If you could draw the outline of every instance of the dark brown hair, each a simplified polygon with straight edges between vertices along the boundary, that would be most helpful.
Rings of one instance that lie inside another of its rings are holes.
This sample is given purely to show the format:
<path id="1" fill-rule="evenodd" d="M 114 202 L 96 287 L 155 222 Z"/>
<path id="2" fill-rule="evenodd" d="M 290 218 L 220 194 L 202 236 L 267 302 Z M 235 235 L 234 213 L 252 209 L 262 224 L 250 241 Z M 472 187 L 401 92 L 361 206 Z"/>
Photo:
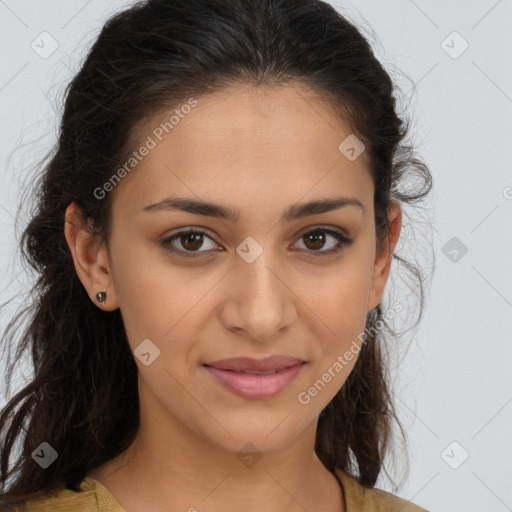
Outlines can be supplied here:
<path id="1" fill-rule="evenodd" d="M 9 390 L 14 365 L 29 348 L 34 370 L 33 380 L 11 398 L 0 414 L 0 501 L 8 507 L 62 486 L 75 490 L 87 472 L 124 451 L 133 442 L 139 426 L 137 371 L 119 310 L 104 312 L 93 304 L 77 275 L 64 234 L 64 212 L 73 200 L 82 208 L 84 222 L 93 218 L 95 231 L 108 245 L 111 225 L 111 194 L 99 201 L 93 192 L 110 178 L 131 152 L 137 124 L 150 116 L 232 84 L 269 85 L 296 83 L 307 86 L 349 123 L 353 131 L 365 145 L 375 186 L 374 204 L 377 242 L 381 243 L 389 234 L 388 214 L 392 199 L 404 205 L 418 202 L 428 194 L 432 185 L 431 173 L 406 140 L 410 122 L 398 116 L 394 92 L 398 90 L 359 30 L 329 4 L 316 0 L 146 0 L 109 18 L 66 91 L 58 141 L 35 184 L 37 203 L 20 241 L 21 252 L 38 276 L 31 291 L 33 301 L 7 326 L 1 343 L 17 350 L 5 378 Z M 369 336 L 346 383 L 319 416 L 315 451 L 329 471 L 339 467 L 354 475 L 363 486 L 374 487 L 389 449 L 393 422 L 397 423 L 406 439 L 394 407 L 386 362 L 383 330 L 373 328 L 380 320 L 396 341 L 400 337 L 389 327 L 380 304 L 366 318 Z M 48 442 L 60 456 L 44 470 L 30 456 L 42 442 Z M 424 307 L 424 275 L 395 252 L 392 256 L 418 280 L 421 301 L 418 323 Z M 16 321 L 28 314 L 28 322 L 15 344 Z M 11 469 L 9 465 L 17 441 L 21 445 Z M 401 189 L 410 177 L 415 187 Z"/>

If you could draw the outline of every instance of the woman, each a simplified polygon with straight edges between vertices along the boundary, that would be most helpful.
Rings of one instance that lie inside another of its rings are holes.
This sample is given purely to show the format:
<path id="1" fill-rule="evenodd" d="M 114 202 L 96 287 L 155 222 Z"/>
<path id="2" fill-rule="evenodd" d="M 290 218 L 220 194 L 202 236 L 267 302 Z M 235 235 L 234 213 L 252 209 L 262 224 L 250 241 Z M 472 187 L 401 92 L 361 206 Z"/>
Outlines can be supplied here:
<path id="1" fill-rule="evenodd" d="M 35 375 L 31 383 L 11 399 L 1 414 L 1 502 L 7 510 L 61 510 L 122 512 L 174 510 L 222 511 L 230 508 L 246 511 L 422 511 L 426 510 L 375 487 L 387 453 L 393 422 L 397 421 L 386 376 L 383 328 L 402 306 L 381 304 L 393 257 L 402 227 L 402 205 L 425 197 L 431 188 L 431 173 L 403 142 L 408 126 L 396 115 L 393 83 L 358 30 L 330 6 L 318 0 L 188 0 L 145 0 L 109 19 L 68 89 L 58 145 L 41 182 L 38 209 L 22 237 L 28 259 L 40 273 L 35 311 L 18 350 L 32 347 Z M 399 192 L 399 186 L 410 171 L 424 181 L 420 191 Z M 22 452 L 9 471 L 7 461 L 22 430 L 26 433 Z"/>

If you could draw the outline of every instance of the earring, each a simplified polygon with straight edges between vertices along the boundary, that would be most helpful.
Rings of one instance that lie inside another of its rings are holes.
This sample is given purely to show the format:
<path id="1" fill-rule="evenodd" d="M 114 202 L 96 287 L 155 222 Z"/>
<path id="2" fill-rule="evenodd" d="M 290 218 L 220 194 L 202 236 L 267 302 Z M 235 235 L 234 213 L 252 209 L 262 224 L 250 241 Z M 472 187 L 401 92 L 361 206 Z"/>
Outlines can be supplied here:
<path id="1" fill-rule="evenodd" d="M 96 298 L 101 304 L 104 304 L 106 299 L 106 291 L 102 291 L 97 293 Z"/>

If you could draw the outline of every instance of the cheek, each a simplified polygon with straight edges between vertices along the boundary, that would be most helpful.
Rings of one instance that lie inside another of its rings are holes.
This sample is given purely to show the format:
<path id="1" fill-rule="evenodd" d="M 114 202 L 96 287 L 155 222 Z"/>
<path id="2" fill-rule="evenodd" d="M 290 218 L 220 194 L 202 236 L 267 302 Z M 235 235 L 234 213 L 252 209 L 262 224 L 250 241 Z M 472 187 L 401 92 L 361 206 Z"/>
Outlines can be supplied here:
<path id="1" fill-rule="evenodd" d="M 307 285 L 300 291 L 300 295 L 311 312 L 332 336 L 342 336 L 355 327 L 364 327 L 366 319 L 369 294 L 371 286 L 371 265 L 355 255 L 343 261 L 337 268 L 332 270 L 325 278 L 314 283 L 308 281 Z"/>
<path id="2" fill-rule="evenodd" d="M 317 382 L 326 388 L 319 397 L 319 403 L 326 405 L 343 384 L 352 370 L 358 358 L 367 318 L 368 296 L 371 284 L 371 263 L 367 255 L 354 253 L 340 264 L 337 270 L 330 273 L 330 277 L 314 288 L 314 292 L 309 292 L 304 301 L 310 309 L 308 314 L 314 324 L 316 342 L 312 348 L 312 358 L 316 362 L 312 369 L 311 383 Z"/>
<path id="3" fill-rule="evenodd" d="M 131 244 L 129 250 L 121 251 L 122 241 L 118 244 L 118 251 L 112 258 L 114 273 L 116 294 L 130 344 L 134 349 L 144 338 L 154 339 L 156 344 L 160 346 L 166 334 L 180 319 L 186 315 L 187 306 L 189 302 L 186 283 L 183 283 L 183 275 L 177 270 L 165 265 L 165 260 L 160 255 L 158 250 L 149 250 L 142 244 Z"/>
<path id="4" fill-rule="evenodd" d="M 222 275 L 217 272 L 202 270 L 198 267 L 195 271 L 185 270 L 166 262 L 165 255 L 154 257 L 159 251 L 142 251 L 133 250 L 115 262 L 116 291 L 129 343 L 133 351 L 146 339 L 151 340 L 160 350 L 160 359 L 158 363 L 174 368 L 177 373 L 186 373 L 188 363 L 193 360 L 192 353 L 195 347 L 194 342 L 199 339 L 206 322 L 211 315 L 211 302 L 212 292 Z"/>

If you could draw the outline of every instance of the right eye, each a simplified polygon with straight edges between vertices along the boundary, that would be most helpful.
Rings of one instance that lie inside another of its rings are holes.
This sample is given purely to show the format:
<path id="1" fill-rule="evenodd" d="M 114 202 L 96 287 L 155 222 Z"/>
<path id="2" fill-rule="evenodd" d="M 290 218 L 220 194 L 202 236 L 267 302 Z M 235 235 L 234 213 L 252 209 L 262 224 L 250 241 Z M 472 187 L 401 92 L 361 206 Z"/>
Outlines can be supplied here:
<path id="1" fill-rule="evenodd" d="M 184 257 L 200 257 L 200 254 L 192 254 L 195 253 L 199 253 L 210 252 L 208 251 L 199 251 L 198 249 L 203 246 L 205 236 L 213 242 L 213 239 L 204 231 L 200 229 L 185 229 L 187 230 L 182 230 L 162 240 L 161 245 L 166 248 L 169 252 L 177 254 Z M 177 248 L 172 245 L 174 241 L 178 241 L 182 248 Z"/>

